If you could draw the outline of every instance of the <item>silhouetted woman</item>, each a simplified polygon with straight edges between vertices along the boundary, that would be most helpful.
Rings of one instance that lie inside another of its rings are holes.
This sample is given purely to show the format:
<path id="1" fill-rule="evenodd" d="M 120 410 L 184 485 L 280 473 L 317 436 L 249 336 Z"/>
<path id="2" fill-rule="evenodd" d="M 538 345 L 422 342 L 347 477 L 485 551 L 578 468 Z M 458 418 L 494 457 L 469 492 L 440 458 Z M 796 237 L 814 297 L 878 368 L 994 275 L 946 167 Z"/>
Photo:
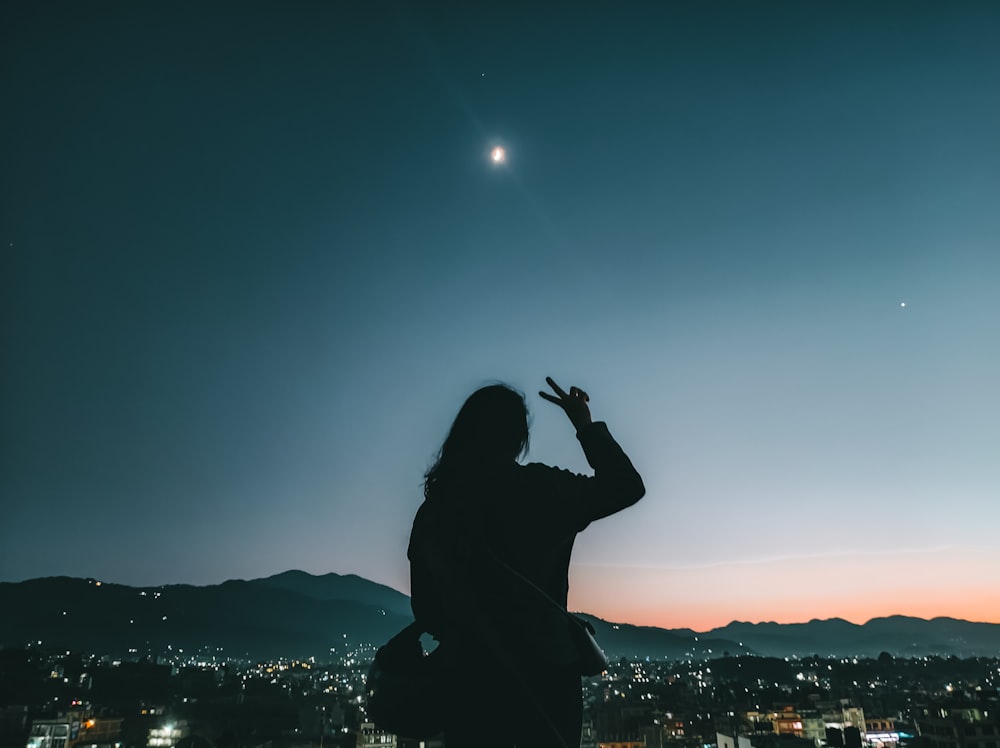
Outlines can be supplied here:
<path id="1" fill-rule="evenodd" d="M 565 616 L 516 574 L 523 575 L 565 610 L 567 602 L 569 563 L 575 536 L 592 522 L 634 504 L 645 494 L 642 480 L 603 422 L 592 422 L 586 393 L 573 386 L 567 394 L 550 378 L 546 379 L 554 394 L 539 392 L 543 398 L 561 407 L 571 422 L 595 475 L 585 476 L 537 463 L 518 464 L 528 445 L 527 410 L 523 395 L 504 385 L 487 386 L 472 393 L 460 410 L 434 464 L 425 475 L 424 500 L 414 520 L 408 553 L 411 564 L 411 601 L 416 620 L 438 640 L 447 681 L 442 698 L 448 706 L 445 734 L 447 748 L 470 746 L 580 746 L 582 716 L 581 678 Z"/>

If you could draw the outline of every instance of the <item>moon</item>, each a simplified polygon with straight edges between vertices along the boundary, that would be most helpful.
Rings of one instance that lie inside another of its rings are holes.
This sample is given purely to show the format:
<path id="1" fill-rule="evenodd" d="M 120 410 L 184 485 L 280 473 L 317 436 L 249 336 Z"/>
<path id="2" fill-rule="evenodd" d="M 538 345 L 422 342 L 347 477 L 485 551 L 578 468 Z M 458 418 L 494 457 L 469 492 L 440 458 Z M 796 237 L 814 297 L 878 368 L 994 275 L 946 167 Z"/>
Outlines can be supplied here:
<path id="1" fill-rule="evenodd" d="M 490 153 L 490 159 L 493 164 L 503 164 L 506 160 L 506 153 L 504 148 L 500 146 L 494 146 Z"/>

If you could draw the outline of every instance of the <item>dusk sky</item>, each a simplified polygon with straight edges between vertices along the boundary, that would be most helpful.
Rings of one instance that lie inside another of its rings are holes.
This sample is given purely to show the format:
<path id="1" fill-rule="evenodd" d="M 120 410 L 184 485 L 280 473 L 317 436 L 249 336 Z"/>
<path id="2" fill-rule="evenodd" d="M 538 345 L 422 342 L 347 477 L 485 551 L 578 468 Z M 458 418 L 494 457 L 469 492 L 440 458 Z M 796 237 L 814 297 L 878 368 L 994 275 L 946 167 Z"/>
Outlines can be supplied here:
<path id="1" fill-rule="evenodd" d="M 568 420 L 537 395 L 547 375 L 582 388 L 645 478 L 647 496 L 635 507 L 591 526 L 576 541 L 570 607 L 617 621 L 703 630 L 735 620 L 791 622 L 838 616 L 857 622 L 894 613 L 1000 622 L 1000 5 L 993 2 L 794 2 L 723 3 L 295 3 L 8 2 L 0 13 L 0 582 L 67 574 L 137 585 L 212 583 L 285 571 L 354 573 L 408 592 L 406 541 L 427 469 L 463 399 L 475 388 L 500 379 L 526 392 L 533 415 L 530 460 L 587 470 Z"/>

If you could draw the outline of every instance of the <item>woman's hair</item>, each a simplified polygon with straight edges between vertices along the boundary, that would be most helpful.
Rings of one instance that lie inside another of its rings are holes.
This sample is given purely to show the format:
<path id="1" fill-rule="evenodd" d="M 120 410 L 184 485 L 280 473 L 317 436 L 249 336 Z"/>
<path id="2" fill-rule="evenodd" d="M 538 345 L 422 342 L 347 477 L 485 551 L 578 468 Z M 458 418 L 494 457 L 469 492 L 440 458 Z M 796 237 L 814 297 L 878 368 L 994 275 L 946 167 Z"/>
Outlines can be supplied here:
<path id="1" fill-rule="evenodd" d="M 480 388 L 470 395 L 459 411 L 433 465 L 425 474 L 424 489 L 425 498 L 431 498 L 445 485 L 466 485 L 471 482 L 489 480 L 490 475 L 514 462 L 528 447 L 528 412 L 523 394 L 505 384 L 496 384 Z"/>

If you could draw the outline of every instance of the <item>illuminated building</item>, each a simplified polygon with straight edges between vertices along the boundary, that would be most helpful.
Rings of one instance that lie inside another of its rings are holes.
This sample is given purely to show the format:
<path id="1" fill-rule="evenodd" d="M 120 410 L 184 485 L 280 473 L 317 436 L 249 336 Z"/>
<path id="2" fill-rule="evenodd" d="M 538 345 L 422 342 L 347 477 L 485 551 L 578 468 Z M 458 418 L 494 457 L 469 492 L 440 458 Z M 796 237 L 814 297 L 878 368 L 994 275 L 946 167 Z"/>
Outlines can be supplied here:
<path id="1" fill-rule="evenodd" d="M 660 721 L 661 727 L 660 732 L 667 741 L 683 741 L 687 738 L 685 730 L 686 724 L 684 720 L 680 720 L 670 717 Z"/>
<path id="2" fill-rule="evenodd" d="M 784 706 L 781 711 L 763 712 L 752 711 L 746 713 L 746 719 L 753 727 L 753 731 L 755 735 L 772 733 L 781 736 L 792 736 L 809 740 L 816 746 L 820 746 L 825 743 L 826 733 L 826 720 L 817 713 L 797 711 L 793 706 Z"/>
<path id="3" fill-rule="evenodd" d="M 150 729 L 148 734 L 147 745 L 150 748 L 173 748 L 183 738 L 187 736 L 189 731 L 186 723 L 182 722 L 178 723 L 168 723 L 160 727 Z"/>
<path id="4" fill-rule="evenodd" d="M 369 722 L 361 723 L 357 736 L 356 748 L 396 748 L 397 744 L 397 740 L 395 735 L 384 731 L 379 728 L 373 723 Z"/>
<path id="5" fill-rule="evenodd" d="M 112 748 L 119 748 L 119 740 L 123 720 L 119 718 L 98 718 L 90 717 L 82 712 L 69 712 L 54 719 L 41 719 L 33 720 L 26 748 L 74 748 L 74 746 L 108 746 Z"/>
<path id="6" fill-rule="evenodd" d="M 74 729 L 72 723 L 59 719 L 53 720 L 35 720 L 32 724 L 26 748 L 68 748 L 72 741 L 75 742 L 76 732 L 79 728 L 79 722 Z"/>
<path id="7" fill-rule="evenodd" d="M 880 732 L 891 731 L 895 729 L 893 718 L 883 718 L 866 718 L 865 723 L 865 727 L 866 733 L 873 732 Z"/>
<path id="8" fill-rule="evenodd" d="M 768 733 L 762 733 L 746 736 L 740 735 L 736 744 L 739 748 L 815 748 L 813 741 L 787 733 L 779 735 L 773 732 Z M 716 733 L 717 748 L 734 748 L 734 741 L 733 736 L 722 733 Z"/>
<path id="9" fill-rule="evenodd" d="M 802 716 L 791 706 L 784 706 L 781 712 L 772 712 L 767 715 L 767 719 L 771 722 L 774 733 L 778 735 L 790 735 L 802 738 L 804 728 Z"/>
<path id="10" fill-rule="evenodd" d="M 738 741 L 734 741 L 733 736 L 721 733 L 716 733 L 716 743 L 719 748 L 735 748 L 738 744 L 738 748 L 753 748 L 750 737 L 746 736 L 738 736 Z"/>
<path id="11" fill-rule="evenodd" d="M 843 731 L 850 727 L 857 728 L 862 734 L 865 730 L 865 718 L 863 709 L 860 707 L 851 706 L 841 703 L 834 706 L 827 705 L 821 712 L 827 728 L 833 728 Z"/>
<path id="12" fill-rule="evenodd" d="M 997 713 L 973 708 L 960 708 L 936 707 L 924 709 L 922 715 L 917 718 L 917 730 L 919 735 L 927 740 L 930 748 L 998 748 L 1000 744 L 1000 723 Z"/>
<path id="13" fill-rule="evenodd" d="M 900 743 L 901 739 L 907 739 L 913 736 L 895 730 L 895 721 L 891 718 L 866 718 L 865 727 L 865 743 L 874 748 L 894 748 Z"/>

